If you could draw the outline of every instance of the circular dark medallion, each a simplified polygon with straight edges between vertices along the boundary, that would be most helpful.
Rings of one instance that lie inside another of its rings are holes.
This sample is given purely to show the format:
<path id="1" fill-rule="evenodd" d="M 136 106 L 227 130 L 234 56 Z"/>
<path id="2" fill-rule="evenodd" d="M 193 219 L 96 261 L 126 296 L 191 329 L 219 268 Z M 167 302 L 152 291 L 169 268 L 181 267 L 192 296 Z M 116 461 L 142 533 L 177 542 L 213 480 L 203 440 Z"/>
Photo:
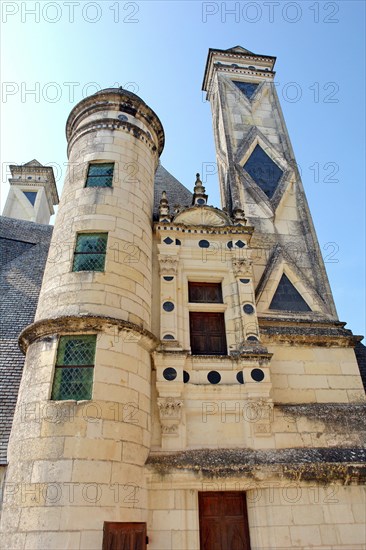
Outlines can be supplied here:
<path id="1" fill-rule="evenodd" d="M 260 369 L 256 368 L 251 371 L 251 376 L 253 380 L 257 382 L 261 382 L 264 378 L 265 377 L 264 372 Z"/>
<path id="2" fill-rule="evenodd" d="M 218 384 L 221 380 L 221 375 L 216 371 L 210 371 L 207 376 L 208 381 L 212 384 Z"/>
<path id="3" fill-rule="evenodd" d="M 243 307 L 244 312 L 247 314 L 252 314 L 254 313 L 254 309 L 252 305 L 250 304 L 245 304 Z"/>
<path id="4" fill-rule="evenodd" d="M 209 241 L 205 240 L 200 240 L 198 244 L 200 246 L 198 247 L 205 248 L 209 248 L 210 244 Z"/>
<path id="5" fill-rule="evenodd" d="M 240 371 L 236 374 L 236 378 L 237 380 L 240 384 L 244 384 L 244 380 L 243 373 L 244 372 Z"/>
<path id="6" fill-rule="evenodd" d="M 175 306 L 174 305 L 172 302 L 168 301 L 163 303 L 163 307 L 164 311 L 169 312 L 173 311 Z"/>
<path id="7" fill-rule="evenodd" d="M 198 200 L 197 198 L 197 204 L 199 205 L 203 205 L 205 204 L 205 200 L 203 198 L 199 198 Z"/>
<path id="8" fill-rule="evenodd" d="M 163 376 L 167 381 L 171 381 L 176 379 L 175 378 L 177 377 L 177 371 L 173 368 L 166 368 L 163 372 Z"/>
<path id="9" fill-rule="evenodd" d="M 240 282 L 244 284 L 248 284 L 250 281 L 251 280 L 246 278 L 242 278 L 241 277 Z"/>
<path id="10" fill-rule="evenodd" d="M 183 379 L 184 383 L 188 383 L 190 379 L 190 376 L 188 372 L 187 371 L 183 371 Z"/>

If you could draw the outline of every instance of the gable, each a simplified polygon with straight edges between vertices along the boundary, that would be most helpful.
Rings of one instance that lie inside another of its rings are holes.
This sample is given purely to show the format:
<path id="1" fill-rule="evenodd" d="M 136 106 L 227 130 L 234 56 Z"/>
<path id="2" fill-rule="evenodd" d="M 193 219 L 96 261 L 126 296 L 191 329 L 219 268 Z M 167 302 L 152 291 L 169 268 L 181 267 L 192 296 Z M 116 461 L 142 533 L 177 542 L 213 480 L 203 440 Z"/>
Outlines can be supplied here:
<path id="1" fill-rule="evenodd" d="M 311 311 L 311 309 L 298 291 L 288 278 L 285 273 L 283 273 L 269 307 L 270 310 L 290 311 L 297 312 L 304 312 Z"/>

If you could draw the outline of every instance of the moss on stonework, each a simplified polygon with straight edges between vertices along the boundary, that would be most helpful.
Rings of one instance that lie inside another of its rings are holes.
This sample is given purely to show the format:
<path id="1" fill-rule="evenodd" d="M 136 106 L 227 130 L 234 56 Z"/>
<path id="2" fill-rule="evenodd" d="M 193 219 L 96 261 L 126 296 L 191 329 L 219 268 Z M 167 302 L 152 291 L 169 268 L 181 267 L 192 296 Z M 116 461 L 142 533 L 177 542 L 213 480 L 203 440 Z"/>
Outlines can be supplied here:
<path id="1" fill-rule="evenodd" d="M 360 484 L 366 482 L 366 450 L 362 448 L 322 448 L 302 449 L 291 449 L 254 451 L 246 449 L 204 449 L 167 453 L 150 454 L 147 463 L 157 473 L 164 476 L 180 470 L 190 472 L 204 478 L 233 477 L 241 476 L 250 479 L 261 480 L 267 478 L 287 479 L 293 481 L 315 482 L 324 485 L 336 482 L 346 485 L 353 483 Z"/>
<path id="2" fill-rule="evenodd" d="M 310 420 L 323 422 L 326 428 L 330 429 L 335 432 L 344 431 L 356 433 L 361 437 L 363 434 L 366 443 L 366 427 L 365 423 L 366 411 L 366 403 L 348 403 L 344 404 L 336 403 L 329 403 L 323 404 L 316 403 L 312 404 L 287 405 L 277 404 L 274 407 L 281 412 L 283 416 L 295 419 L 302 417 L 306 417 Z"/>

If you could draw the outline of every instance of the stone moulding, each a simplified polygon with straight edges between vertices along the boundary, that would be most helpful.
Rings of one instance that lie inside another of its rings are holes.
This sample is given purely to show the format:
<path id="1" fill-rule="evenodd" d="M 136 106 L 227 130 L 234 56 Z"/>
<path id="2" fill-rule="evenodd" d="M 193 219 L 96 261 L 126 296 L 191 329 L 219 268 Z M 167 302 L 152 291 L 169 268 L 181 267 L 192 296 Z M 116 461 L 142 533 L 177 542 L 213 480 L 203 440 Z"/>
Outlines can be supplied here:
<path id="1" fill-rule="evenodd" d="M 296 345 L 301 345 L 325 347 L 354 347 L 358 342 L 362 340 L 362 336 L 353 335 L 351 331 L 343 328 L 344 323 L 334 322 L 318 321 L 315 319 L 304 319 L 300 323 L 298 319 L 288 318 L 287 320 L 275 319 L 264 319 L 258 316 L 261 338 L 264 344 L 273 343 L 284 343 Z"/>
<path id="2" fill-rule="evenodd" d="M 135 117 L 144 121 L 149 127 L 150 124 L 156 133 L 158 141 L 158 151 L 160 155 L 164 147 L 165 140 L 163 127 L 159 118 L 156 114 L 140 97 L 133 93 L 122 88 L 109 88 L 98 92 L 82 100 L 74 107 L 69 116 L 66 125 L 66 135 L 69 142 L 76 127 L 81 124 L 84 118 L 89 115 L 99 111 L 114 110 L 118 112 L 125 112 L 128 104 L 135 112 Z"/>
<path id="3" fill-rule="evenodd" d="M 157 149 L 150 136 L 143 130 L 137 126 L 129 122 L 122 122 L 113 118 L 102 118 L 84 125 L 75 130 L 68 145 L 68 153 L 79 138 L 89 133 L 104 129 L 115 130 L 122 130 L 131 133 L 138 139 L 144 139 L 146 143 L 148 143 L 150 148 L 154 151 Z"/>
<path id="4" fill-rule="evenodd" d="M 161 222 L 156 222 L 154 225 L 154 229 L 156 232 L 161 231 L 176 231 L 189 234 L 214 234 L 237 235 L 245 234 L 252 235 L 254 231 L 254 226 L 244 226 L 232 225 L 220 226 L 198 225 L 194 225 L 176 224 L 173 222 L 169 222 L 165 224 Z M 199 209 L 200 207 L 190 207 Z"/>
<path id="5" fill-rule="evenodd" d="M 160 340 L 148 330 L 144 329 L 133 323 L 119 319 L 105 316 L 66 316 L 50 319 L 45 319 L 34 323 L 25 328 L 21 333 L 19 337 L 19 345 L 23 353 L 25 354 L 30 344 L 43 337 L 62 333 L 101 332 L 107 328 L 115 327 L 119 331 L 131 334 L 131 341 L 136 341 L 148 351 L 152 351 L 159 345 Z"/>
<path id="6" fill-rule="evenodd" d="M 358 447 L 354 448 L 293 448 L 278 450 L 273 449 L 257 451 L 246 449 L 201 449 L 166 453 L 162 452 L 151 453 L 146 464 L 154 471 L 163 476 L 180 471 L 190 472 L 201 477 L 212 478 L 225 476 L 230 477 L 240 476 L 255 480 L 274 479 L 297 482 L 314 482 L 321 485 L 328 485 L 332 483 L 342 483 L 343 485 L 362 484 L 366 482 L 366 449 Z"/>
<path id="7" fill-rule="evenodd" d="M 324 423 L 324 426 L 330 428 L 335 431 L 342 431 L 356 433 L 363 436 L 366 444 L 366 427 L 365 423 L 366 411 L 366 403 L 320 403 L 298 404 L 283 404 L 277 403 L 276 407 L 286 418 L 291 417 L 294 421 L 298 418 L 305 417 L 312 421 L 320 422 Z"/>

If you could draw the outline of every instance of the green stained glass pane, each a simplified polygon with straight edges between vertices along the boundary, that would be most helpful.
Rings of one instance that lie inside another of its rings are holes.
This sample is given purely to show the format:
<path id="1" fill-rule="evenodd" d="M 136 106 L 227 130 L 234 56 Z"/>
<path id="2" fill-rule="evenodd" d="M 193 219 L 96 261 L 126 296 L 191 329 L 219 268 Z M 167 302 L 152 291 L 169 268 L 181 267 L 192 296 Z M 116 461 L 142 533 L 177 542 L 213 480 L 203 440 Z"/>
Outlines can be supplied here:
<path id="1" fill-rule="evenodd" d="M 93 365 L 94 363 L 96 343 L 96 335 L 79 335 L 77 336 L 62 336 L 59 342 L 57 358 L 57 366 L 64 365 Z"/>
<path id="2" fill-rule="evenodd" d="M 78 253 L 105 253 L 107 244 L 107 233 L 94 233 L 92 234 L 80 234 L 77 236 L 77 240 L 75 252 Z"/>
<path id="3" fill-rule="evenodd" d="M 51 399 L 56 400 L 64 400 L 68 399 L 73 400 L 86 400 L 91 399 L 92 395 L 93 371 L 93 367 L 59 367 L 55 369 L 55 373 L 52 392 Z"/>
<path id="4" fill-rule="evenodd" d="M 89 177 L 87 181 L 87 187 L 111 187 L 112 185 L 112 176 L 97 176 L 95 177 Z"/>
<path id="5" fill-rule="evenodd" d="M 75 254 L 73 268 L 73 272 L 88 271 L 97 271 L 101 272 L 104 271 L 105 263 L 105 254 Z"/>
<path id="6" fill-rule="evenodd" d="M 86 183 L 86 187 L 111 187 L 112 185 L 114 167 L 114 163 L 99 163 L 95 164 L 90 164 L 89 166 L 87 179 Z"/>
<path id="7" fill-rule="evenodd" d="M 104 176 L 109 175 L 107 176 L 113 175 L 113 171 L 114 165 L 113 163 L 99 163 L 97 164 L 91 164 L 89 165 L 88 176 L 98 176 L 102 175 Z"/>

